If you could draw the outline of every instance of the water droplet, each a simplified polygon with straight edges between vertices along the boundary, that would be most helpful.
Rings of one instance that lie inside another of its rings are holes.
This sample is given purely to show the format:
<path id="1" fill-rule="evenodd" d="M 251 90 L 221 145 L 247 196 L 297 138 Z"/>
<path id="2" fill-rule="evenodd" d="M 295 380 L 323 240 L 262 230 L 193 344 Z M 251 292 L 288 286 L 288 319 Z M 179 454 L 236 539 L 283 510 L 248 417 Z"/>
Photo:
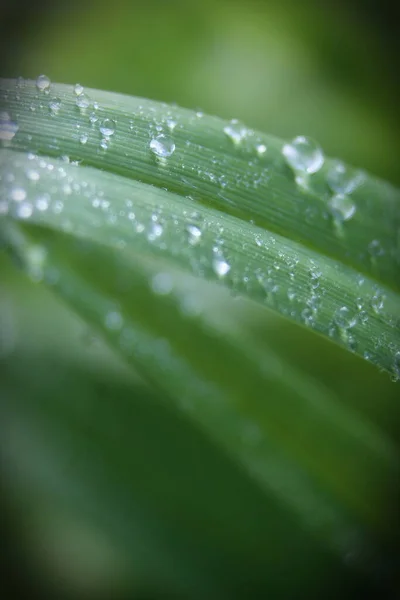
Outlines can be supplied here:
<path id="1" fill-rule="evenodd" d="M 220 277 L 224 277 L 230 271 L 231 267 L 227 261 L 221 256 L 218 256 L 213 258 L 212 265 L 213 269 L 216 274 Z"/>
<path id="2" fill-rule="evenodd" d="M 168 121 L 166 122 L 168 127 L 171 132 L 174 130 L 177 124 L 178 123 L 174 120 L 170 118 L 170 119 L 166 120 Z"/>
<path id="3" fill-rule="evenodd" d="M 90 98 L 84 93 L 82 93 L 76 97 L 76 106 L 82 110 L 86 109 L 90 106 L 91 102 Z"/>
<path id="4" fill-rule="evenodd" d="M 120 330 L 123 324 L 123 320 L 121 314 L 117 311 L 111 311 L 106 314 L 105 321 L 105 326 L 110 330 L 115 331 Z"/>
<path id="5" fill-rule="evenodd" d="M 385 295 L 378 291 L 374 294 L 374 295 L 371 300 L 371 306 L 373 309 L 375 313 L 379 314 L 383 308 L 384 307 Z"/>
<path id="6" fill-rule="evenodd" d="M 100 143 L 100 147 L 104 150 L 107 150 L 108 148 L 108 140 L 105 138 L 103 138 Z"/>
<path id="7" fill-rule="evenodd" d="M 170 274 L 166 272 L 160 272 L 152 277 L 151 283 L 151 287 L 154 292 L 159 295 L 168 295 L 172 291 L 173 287 L 173 282 L 172 278 Z"/>
<path id="8" fill-rule="evenodd" d="M 11 188 L 10 196 L 11 200 L 15 201 L 16 202 L 20 202 L 25 200 L 27 195 L 26 190 L 22 187 L 18 186 Z"/>
<path id="9" fill-rule="evenodd" d="M 282 153 L 290 167 L 297 172 L 305 172 L 309 174 L 317 172 L 322 166 L 324 162 L 324 156 L 322 150 L 317 143 L 313 140 L 304 136 L 298 136 L 289 143 L 284 145 L 282 149 Z"/>
<path id="10" fill-rule="evenodd" d="M 378 257 L 384 255 L 384 251 L 381 244 L 379 240 L 375 239 L 373 240 L 372 240 L 368 246 L 368 250 L 372 258 Z"/>
<path id="11" fill-rule="evenodd" d="M 74 93 L 78 96 L 82 94 L 84 90 L 83 86 L 81 84 L 77 83 L 76 83 L 74 87 Z"/>
<path id="12" fill-rule="evenodd" d="M 51 100 L 50 101 L 48 106 L 51 114 L 55 115 L 60 111 L 62 102 L 61 103 L 61 99 L 57 97 L 56 97 Z"/>
<path id="13" fill-rule="evenodd" d="M 98 117 L 95 112 L 92 112 L 89 116 L 89 120 L 92 125 L 96 123 L 98 121 Z"/>
<path id="14" fill-rule="evenodd" d="M 247 135 L 248 131 L 246 127 L 236 119 L 232 119 L 229 124 L 225 126 L 223 130 L 226 135 L 230 138 L 235 145 L 239 145 Z"/>
<path id="15" fill-rule="evenodd" d="M 150 142 L 150 149 L 157 157 L 165 158 L 170 157 L 174 153 L 175 149 L 175 144 L 172 138 L 164 134 L 161 134 L 154 138 Z"/>
<path id="16" fill-rule="evenodd" d="M 267 146 L 264 144 L 257 144 L 256 147 L 257 154 L 260 156 L 262 156 L 266 153 L 267 149 Z"/>
<path id="17" fill-rule="evenodd" d="M 356 315 L 352 313 L 348 307 L 343 306 L 336 310 L 334 317 L 334 321 L 339 328 L 345 330 L 353 328 L 357 323 L 357 319 Z"/>
<path id="18" fill-rule="evenodd" d="M 188 235 L 188 241 L 190 245 L 194 246 L 198 244 L 201 240 L 202 233 L 201 229 L 197 226 L 193 224 L 189 224 L 186 228 Z"/>
<path id="19" fill-rule="evenodd" d="M 331 198 L 329 202 L 329 207 L 331 211 L 333 216 L 337 221 L 341 222 L 349 220 L 352 218 L 356 211 L 356 206 L 352 199 L 348 196 L 344 194 L 338 193 Z"/>
<path id="20" fill-rule="evenodd" d="M 40 179 L 40 175 L 39 172 L 33 169 L 27 169 L 25 172 L 27 178 L 31 181 L 35 182 L 39 180 Z"/>
<path id="21" fill-rule="evenodd" d="M 332 164 L 327 174 L 327 183 L 332 190 L 338 194 L 350 194 L 362 183 L 363 177 L 360 172 L 354 172 L 354 170 L 348 167 L 340 161 L 336 160 Z"/>
<path id="22" fill-rule="evenodd" d="M 154 222 L 152 222 L 148 236 L 149 241 L 153 241 L 160 237 L 163 233 L 163 227 L 160 223 Z"/>
<path id="23" fill-rule="evenodd" d="M 50 86 L 51 82 L 49 78 L 45 75 L 42 74 L 37 77 L 36 82 L 36 86 L 39 91 L 43 91 L 47 90 Z"/>
<path id="24" fill-rule="evenodd" d="M 36 201 L 35 205 L 38 210 L 42 212 L 48 209 L 50 200 L 50 198 L 48 194 L 43 194 L 36 199 Z"/>
<path id="25" fill-rule="evenodd" d="M 11 120 L 10 115 L 6 112 L 0 112 L 0 140 L 4 142 L 8 142 L 12 140 L 20 127 L 17 124 Z"/>
<path id="26" fill-rule="evenodd" d="M 82 134 L 79 139 L 80 143 L 83 145 L 85 145 L 87 143 L 88 139 L 88 135 L 86 134 Z"/>
<path id="27" fill-rule="evenodd" d="M 109 138 L 111 136 L 115 133 L 115 130 L 116 124 L 114 120 L 107 118 L 102 121 L 102 122 L 99 129 L 100 129 L 101 134 L 105 137 Z"/>
<path id="28" fill-rule="evenodd" d="M 24 202 L 19 205 L 17 210 L 17 214 L 20 218 L 24 218 L 24 219 L 28 218 L 32 215 L 33 209 L 33 208 L 31 204 L 26 202 Z"/>

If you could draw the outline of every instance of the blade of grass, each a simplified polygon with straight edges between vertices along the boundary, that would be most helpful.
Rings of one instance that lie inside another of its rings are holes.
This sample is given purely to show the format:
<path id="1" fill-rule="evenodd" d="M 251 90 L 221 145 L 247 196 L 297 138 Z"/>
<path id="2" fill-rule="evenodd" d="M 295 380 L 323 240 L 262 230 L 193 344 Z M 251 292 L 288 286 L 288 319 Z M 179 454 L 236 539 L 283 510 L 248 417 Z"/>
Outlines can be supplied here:
<path id="1" fill-rule="evenodd" d="M 36 223 L 67 231 L 82 239 L 90 239 L 118 248 L 130 247 L 136 252 L 164 258 L 170 264 L 185 268 L 198 276 L 219 281 L 237 294 L 243 294 L 322 334 L 397 376 L 398 371 L 400 308 L 399 294 L 385 285 L 377 286 L 374 279 L 298 243 L 202 205 L 192 199 L 182 198 L 164 190 L 89 167 L 65 164 L 62 160 L 29 156 L 9 150 L 2 150 L 2 171 L 7 175 L 0 184 L 1 196 L 5 198 L 5 208 L 14 219 Z M 33 181 L 28 178 L 32 171 L 38 179 Z"/>

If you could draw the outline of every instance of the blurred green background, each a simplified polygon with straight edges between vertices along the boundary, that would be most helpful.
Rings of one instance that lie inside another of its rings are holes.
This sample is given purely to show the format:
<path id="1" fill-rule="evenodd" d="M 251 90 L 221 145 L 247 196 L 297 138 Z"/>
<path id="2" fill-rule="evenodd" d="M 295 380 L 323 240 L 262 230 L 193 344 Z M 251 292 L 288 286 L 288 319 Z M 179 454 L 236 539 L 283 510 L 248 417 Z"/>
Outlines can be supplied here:
<path id="1" fill-rule="evenodd" d="M 229 580 L 229 570 L 239 565 L 253 575 L 253 586 L 264 566 L 255 555 L 243 553 L 253 565 L 243 565 L 240 551 L 229 546 L 229 519 L 240 519 L 240 506 L 250 506 L 257 518 L 244 520 L 244 540 L 262 530 L 263 500 L 237 484 L 234 467 L 216 459 L 212 444 L 186 424 L 182 428 L 142 381 L 50 293 L 27 279 L 2 255 L 0 299 L 0 359 L 4 508 L 12 521 L 4 524 L 3 570 L 16 595 L 25 594 L 32 584 L 31 570 L 47 593 L 79 594 L 88 597 L 117 597 L 135 590 L 137 598 L 167 597 L 168 581 L 178 598 L 180 579 L 198 587 L 198 597 L 209 597 L 190 565 L 198 559 L 206 573 L 224 555 L 227 563 L 213 568 L 220 578 Z M 0 30 L 3 76 L 36 78 L 42 72 L 56 82 L 74 83 L 171 102 L 227 118 L 239 118 L 249 126 L 286 138 L 301 134 L 316 137 L 328 155 L 340 157 L 394 183 L 400 184 L 397 64 L 395 58 L 398 47 L 391 4 L 356 1 L 212 0 L 193 2 L 172 0 L 120 1 L 106 2 L 51 2 L 28 7 L 17 2 L 4 4 Z M 299 366 L 344 401 L 361 404 L 391 437 L 398 438 L 398 425 L 393 408 L 399 389 L 373 367 L 305 330 L 272 315 L 261 316 L 257 310 L 251 316 L 284 362 Z M 229 515 L 217 525 L 227 543 L 221 547 L 215 542 L 215 556 L 206 556 L 209 546 L 197 547 L 197 516 L 204 512 L 209 520 L 224 513 L 229 502 Z M 93 423 L 96 419 L 111 429 L 101 438 Z M 154 579 L 153 595 L 141 595 L 147 581 Z M 116 505 L 114 494 L 121 487 L 125 490 L 120 504 Z M 120 543 L 124 535 L 111 533 L 125 527 L 129 543 Z M 131 424 L 126 432 L 119 432 L 120 422 Z M 245 597 L 255 597 L 244 581 Z M 148 483 L 148 471 L 155 473 L 154 482 Z M 256 548 L 261 554 L 265 549 L 261 540 Z M 131 472 L 136 474 L 125 489 Z M 187 565 L 181 548 L 187 549 Z"/>

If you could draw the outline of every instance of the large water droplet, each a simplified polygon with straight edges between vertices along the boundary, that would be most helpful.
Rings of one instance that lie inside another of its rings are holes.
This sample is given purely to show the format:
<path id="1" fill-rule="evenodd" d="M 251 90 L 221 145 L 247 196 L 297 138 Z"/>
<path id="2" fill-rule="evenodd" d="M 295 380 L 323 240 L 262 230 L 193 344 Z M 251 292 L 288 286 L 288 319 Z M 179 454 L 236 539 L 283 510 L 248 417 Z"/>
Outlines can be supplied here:
<path id="1" fill-rule="evenodd" d="M 5 142 L 9 142 L 13 139 L 19 128 L 17 124 L 11 120 L 10 115 L 6 112 L 0 112 L 0 140 Z"/>
<path id="2" fill-rule="evenodd" d="M 115 121 L 111 119 L 107 118 L 102 121 L 102 122 L 99 129 L 100 129 L 101 134 L 107 138 L 108 138 L 114 134 L 116 125 Z"/>
<path id="3" fill-rule="evenodd" d="M 322 166 L 324 162 L 324 156 L 322 150 L 317 143 L 313 140 L 304 136 L 298 136 L 289 143 L 284 145 L 282 149 L 282 153 L 290 167 L 297 172 L 305 172 L 311 174 L 317 172 Z"/>
<path id="4" fill-rule="evenodd" d="M 157 156 L 161 158 L 165 158 L 169 157 L 174 153 L 175 149 L 175 144 L 172 138 L 164 134 L 161 134 L 154 138 L 150 140 L 150 150 Z"/>
<path id="5" fill-rule="evenodd" d="M 362 183 L 363 177 L 360 172 L 354 172 L 354 170 L 348 167 L 340 161 L 336 160 L 332 164 L 327 174 L 327 182 L 330 188 L 335 192 L 339 194 L 350 194 Z"/>
<path id="6" fill-rule="evenodd" d="M 36 82 L 36 86 L 38 90 L 43 91 L 47 90 L 50 87 L 51 81 L 47 76 L 42 74 L 37 77 Z"/>
<path id="7" fill-rule="evenodd" d="M 226 135 L 230 138 L 235 145 L 239 145 L 242 141 L 247 135 L 248 131 L 246 127 L 236 119 L 232 119 L 229 124 L 225 126 L 223 130 Z"/>
<path id="8" fill-rule="evenodd" d="M 331 211 L 333 216 L 337 221 L 341 222 L 349 220 L 352 218 L 356 211 L 356 206 L 352 199 L 348 196 L 344 194 L 338 193 L 331 198 L 329 202 L 329 207 Z"/>

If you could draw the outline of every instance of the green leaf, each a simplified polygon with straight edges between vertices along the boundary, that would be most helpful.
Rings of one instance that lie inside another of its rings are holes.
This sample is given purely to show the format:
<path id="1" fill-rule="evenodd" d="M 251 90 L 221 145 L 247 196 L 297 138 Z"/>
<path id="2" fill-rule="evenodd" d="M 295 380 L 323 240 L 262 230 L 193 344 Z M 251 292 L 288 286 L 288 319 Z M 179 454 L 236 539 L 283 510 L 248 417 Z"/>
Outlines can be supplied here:
<path id="1" fill-rule="evenodd" d="M 299 183 L 282 156 L 282 142 L 238 125 L 149 101 L 89 90 L 77 96 L 69 86 L 51 85 L 50 95 L 36 89 L 33 82 L 3 82 L 4 111 L 2 133 L 8 147 L 1 150 L 2 240 L 33 280 L 44 282 L 105 337 L 158 393 L 158 398 L 211 441 L 252 483 L 266 505 L 266 522 L 273 531 L 274 546 L 268 545 L 268 575 L 261 585 L 270 593 L 292 583 L 272 578 L 274 571 L 273 547 L 287 539 L 297 552 L 306 544 L 309 563 L 308 577 L 312 577 L 315 557 L 321 552 L 320 575 L 334 569 L 385 587 L 393 576 L 391 547 L 398 533 L 393 528 L 396 487 L 399 473 L 399 446 L 362 410 L 355 410 L 294 365 L 284 365 L 271 347 L 250 329 L 230 295 L 222 295 L 221 287 L 267 307 L 322 334 L 398 377 L 400 352 L 399 239 L 399 192 L 365 173 L 356 175 L 358 186 L 349 198 L 355 215 L 341 222 L 333 209 L 326 175 L 334 163 L 326 159 L 323 169 Z M 155 156 L 151 148 L 161 133 L 167 156 Z M 203 538 L 204 558 L 188 557 L 189 571 L 200 563 L 211 550 Z M 177 556 L 185 552 L 185 539 L 177 544 Z M 220 589 L 232 590 L 224 580 L 213 591 Z M 295 588 L 308 567 L 293 580 Z M 109 139 L 101 143 L 100 127 Z M 151 489 L 148 495 L 154 503 L 156 493 Z"/>

